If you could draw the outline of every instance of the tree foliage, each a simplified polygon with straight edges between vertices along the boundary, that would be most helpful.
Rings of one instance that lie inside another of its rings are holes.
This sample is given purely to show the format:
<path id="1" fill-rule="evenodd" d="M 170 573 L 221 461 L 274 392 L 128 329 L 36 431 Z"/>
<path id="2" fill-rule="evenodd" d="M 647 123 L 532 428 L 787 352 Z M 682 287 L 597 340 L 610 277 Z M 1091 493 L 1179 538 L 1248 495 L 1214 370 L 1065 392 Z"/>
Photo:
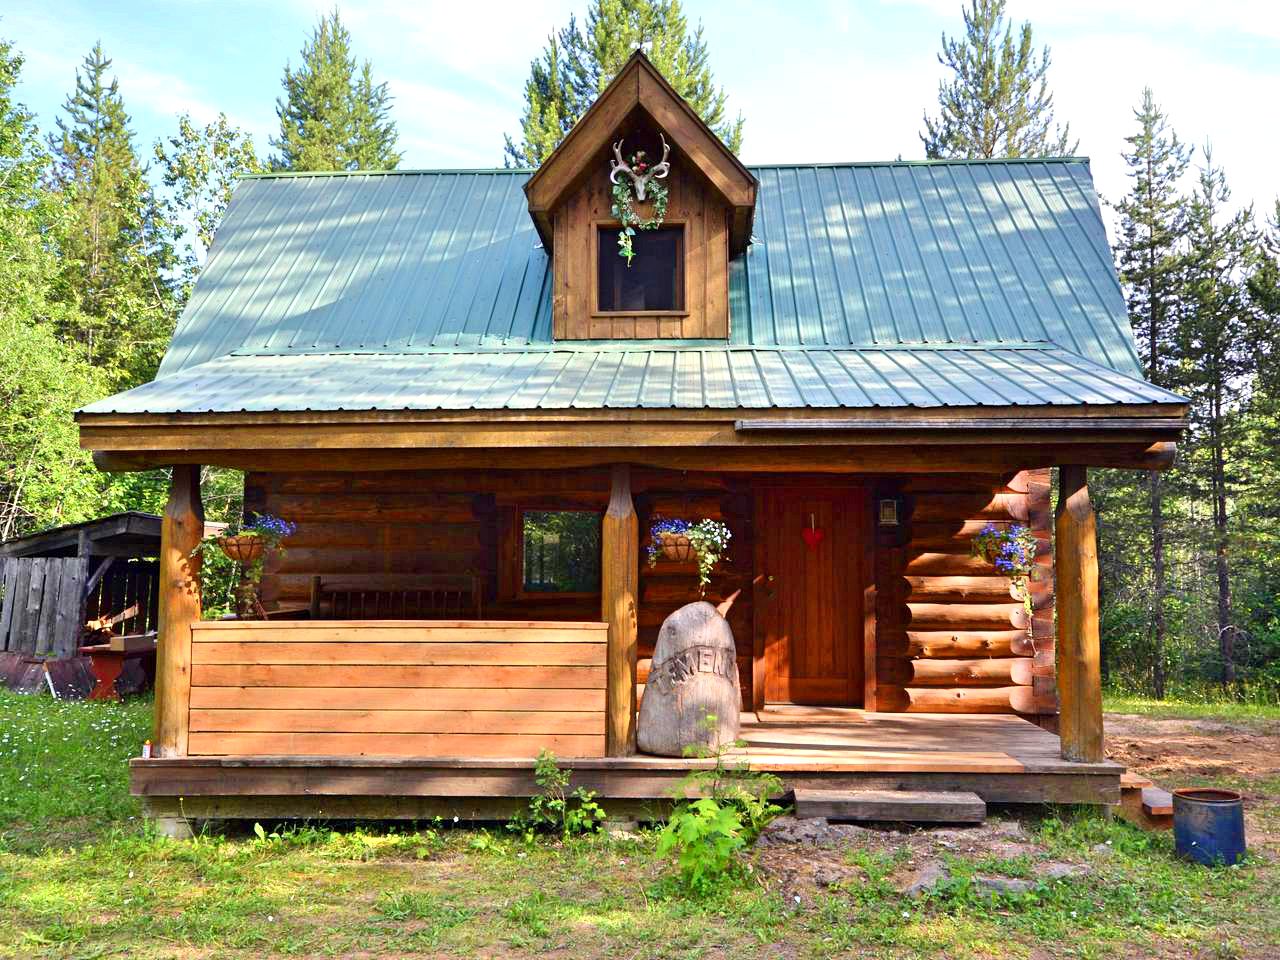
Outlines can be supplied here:
<path id="1" fill-rule="evenodd" d="M 398 137 L 397 127 L 390 117 L 391 96 L 386 82 L 374 83 L 371 62 L 358 63 L 351 49 L 351 37 L 336 10 L 322 17 L 301 53 L 302 63 L 296 70 L 286 65 L 283 81 L 285 96 L 276 102 L 281 134 L 270 142 L 279 153 L 272 159 L 272 167 L 279 170 L 310 171 L 390 170 L 397 167 L 402 156 L 396 148 Z"/>
<path id="2" fill-rule="evenodd" d="M 679 0 L 595 0 L 583 26 L 571 17 L 568 25 L 550 36 L 541 55 L 532 63 L 525 91 L 525 111 L 521 121 L 520 142 L 506 136 L 506 161 L 509 165 L 537 167 L 554 150 L 637 49 L 642 50 L 658 70 L 735 154 L 741 149 L 744 121 L 741 115 L 731 121 L 727 114 L 727 93 L 715 85 L 709 62 L 709 53 L 700 23 L 691 33 Z"/>
<path id="3" fill-rule="evenodd" d="M 123 389 L 151 379 L 172 332 L 176 303 L 169 273 L 175 264 L 172 240 L 158 200 L 137 153 L 117 79 L 109 77 L 112 62 L 97 43 L 76 74 L 73 92 L 66 98 L 56 133 L 48 138 L 53 155 L 49 181 L 66 206 L 69 218 L 61 237 L 61 298 L 80 307 L 78 322 L 58 328 L 59 336 L 79 342 L 114 387 Z"/>
<path id="4" fill-rule="evenodd" d="M 183 300 L 210 248 L 238 179 L 245 174 L 259 172 L 262 168 L 251 137 L 232 125 L 224 113 L 203 127 L 197 126 L 188 113 L 178 116 L 178 128 L 174 135 L 155 144 L 154 155 L 159 165 L 161 183 L 170 190 L 163 202 L 165 215 L 171 225 L 174 241 L 185 242 L 185 249 L 180 255 L 183 284 Z"/>
<path id="5" fill-rule="evenodd" d="M 1100 471 L 1095 485 L 1100 519 L 1105 662 L 1115 681 L 1162 696 L 1211 683 L 1237 690 L 1253 684 L 1280 691 L 1280 618 L 1273 600 L 1280 588 L 1280 507 L 1280 404 L 1267 371 L 1276 337 L 1271 305 L 1269 240 L 1260 239 L 1249 208 L 1233 208 L 1225 175 L 1206 147 L 1192 184 L 1184 184 L 1192 153 L 1180 143 L 1148 89 L 1135 113 L 1137 131 L 1127 139 L 1131 189 L 1116 209 L 1121 218 L 1116 257 L 1147 378 L 1188 398 L 1190 427 L 1172 472 L 1143 479 L 1122 471 Z"/>
<path id="6" fill-rule="evenodd" d="M 1079 145 L 1070 139 L 1069 124 L 1058 128 L 1054 120 L 1053 99 L 1046 80 L 1051 57 L 1047 46 L 1036 52 L 1030 22 L 1024 22 L 1015 34 L 1014 25 L 1005 23 L 1006 0 L 972 0 L 964 12 L 965 36 L 951 39 L 944 33 L 939 61 L 950 73 L 950 78 L 939 83 L 939 112 L 936 118 L 925 114 L 925 131 L 921 136 L 928 158 L 969 158 L 1034 157 L 1072 154 Z"/>
<path id="7" fill-rule="evenodd" d="M 74 329 L 88 322 L 74 303 L 61 296 L 59 247 L 74 221 L 63 196 L 43 188 L 41 181 L 49 163 L 30 112 L 13 97 L 24 60 L 7 41 L 0 40 L 0 345 L 0 518 L 0 540 L 53 523 L 83 519 L 101 494 L 101 476 L 93 471 L 88 455 L 80 450 L 71 412 L 106 389 L 103 376 L 88 363 L 79 343 L 61 341 L 54 331 Z"/>

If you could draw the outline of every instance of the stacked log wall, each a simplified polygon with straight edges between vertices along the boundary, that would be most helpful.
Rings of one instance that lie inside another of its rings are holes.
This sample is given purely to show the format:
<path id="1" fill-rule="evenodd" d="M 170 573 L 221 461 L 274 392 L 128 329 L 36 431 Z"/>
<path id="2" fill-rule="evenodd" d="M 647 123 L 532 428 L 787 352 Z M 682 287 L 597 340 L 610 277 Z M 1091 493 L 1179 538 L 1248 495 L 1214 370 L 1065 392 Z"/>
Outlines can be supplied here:
<path id="1" fill-rule="evenodd" d="M 1057 710 L 1054 662 L 1055 637 L 1049 470 L 1020 472 L 1006 483 L 999 478 L 946 476 L 910 478 L 903 486 L 905 521 L 902 546 L 879 550 L 878 577 L 877 708 L 889 712 L 1017 713 L 1031 717 L 1051 717 Z M 1028 631 L 1026 612 L 1011 583 L 986 560 L 972 555 L 971 540 L 988 523 L 1005 527 L 1015 524 L 1029 525 L 1038 540 L 1037 572 L 1030 583 L 1034 614 Z"/>
<path id="2" fill-rule="evenodd" d="M 246 512 L 278 515 L 299 525 L 282 556 L 269 560 L 263 579 L 263 597 L 266 604 L 307 602 L 313 574 L 478 572 L 486 581 L 485 618 L 498 619 L 595 621 L 601 617 L 600 596 L 520 596 L 519 514 L 522 509 L 605 509 L 609 479 L 603 470 L 559 472 L 446 472 L 410 471 L 375 473 L 250 473 L 246 479 Z M 663 619 L 680 605 L 703 598 L 715 603 L 737 590 L 742 591 L 730 611 L 743 689 L 750 693 L 753 638 L 751 515 L 752 496 L 745 484 L 729 483 L 724 477 L 635 470 L 633 484 L 641 535 L 638 607 L 640 678 L 643 682 Z M 693 519 L 706 518 L 725 521 L 732 533 L 728 562 L 719 565 L 704 596 L 700 598 L 696 561 L 647 563 L 647 530 L 656 515 Z"/>

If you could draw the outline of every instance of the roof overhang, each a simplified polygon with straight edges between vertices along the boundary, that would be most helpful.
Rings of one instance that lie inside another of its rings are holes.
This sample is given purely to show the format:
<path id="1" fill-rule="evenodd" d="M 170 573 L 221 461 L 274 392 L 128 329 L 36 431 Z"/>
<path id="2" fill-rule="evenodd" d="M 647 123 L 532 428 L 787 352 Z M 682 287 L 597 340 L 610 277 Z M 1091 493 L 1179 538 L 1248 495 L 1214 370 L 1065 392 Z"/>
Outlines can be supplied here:
<path id="1" fill-rule="evenodd" d="M 95 461 L 105 470 L 143 470 L 178 463 L 212 464 L 251 470 L 309 470 L 571 468 L 623 462 L 685 470 L 804 471 L 838 473 L 930 472 L 935 473 L 1001 471 L 1070 464 L 1156 470 L 1170 467 L 1186 411 L 1182 405 L 1158 404 L 1144 406 L 1059 408 L 853 411 L 835 421 L 830 410 L 620 410 L 281 413 L 203 414 L 80 414 L 82 447 L 95 451 Z"/>
<path id="2" fill-rule="evenodd" d="M 733 210 L 730 233 L 730 254 L 742 253 L 750 239 L 758 182 L 755 176 L 747 169 L 641 52 L 637 50 L 552 154 L 542 164 L 525 185 L 528 209 L 546 249 L 553 249 L 552 213 L 589 173 L 589 164 L 613 137 L 618 127 L 639 108 L 670 138 L 672 146 L 693 164 Z"/>

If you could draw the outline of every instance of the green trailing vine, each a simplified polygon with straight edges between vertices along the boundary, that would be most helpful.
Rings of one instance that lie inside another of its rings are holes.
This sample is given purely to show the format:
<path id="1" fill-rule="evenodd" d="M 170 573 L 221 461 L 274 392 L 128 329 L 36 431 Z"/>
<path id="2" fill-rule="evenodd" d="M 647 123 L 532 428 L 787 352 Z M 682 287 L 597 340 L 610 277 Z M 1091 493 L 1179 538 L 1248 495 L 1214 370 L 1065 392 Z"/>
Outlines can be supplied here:
<path id="1" fill-rule="evenodd" d="M 636 211 L 633 187 L 630 182 L 623 181 L 615 183 L 612 188 L 612 214 L 622 225 L 618 237 L 619 255 L 625 258 L 629 268 L 635 255 L 633 244 L 633 238 L 638 230 L 656 230 L 664 222 L 669 196 L 668 188 L 654 179 L 648 182 L 646 189 L 653 201 L 653 216 L 646 218 L 640 217 Z M 644 170 L 643 152 L 631 156 L 631 164 Z"/>

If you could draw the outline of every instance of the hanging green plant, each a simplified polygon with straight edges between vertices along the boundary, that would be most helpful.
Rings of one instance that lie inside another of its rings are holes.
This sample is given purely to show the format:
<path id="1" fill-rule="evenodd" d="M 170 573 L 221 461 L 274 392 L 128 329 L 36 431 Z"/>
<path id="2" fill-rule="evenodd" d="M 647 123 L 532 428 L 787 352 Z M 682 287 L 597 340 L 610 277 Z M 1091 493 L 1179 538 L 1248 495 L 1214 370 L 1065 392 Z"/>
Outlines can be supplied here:
<path id="1" fill-rule="evenodd" d="M 634 153 L 624 160 L 621 152 L 622 140 L 613 145 L 615 160 L 611 162 L 610 180 L 612 184 L 612 214 L 622 225 L 618 235 L 619 255 L 625 258 L 629 268 L 635 256 L 633 238 L 638 230 L 655 230 L 663 224 L 667 210 L 669 191 L 659 180 L 666 177 L 669 171 L 668 157 L 670 148 L 662 137 L 663 157 L 659 163 L 650 165 L 643 150 Z M 639 216 L 634 205 L 636 201 L 643 202 L 652 201 L 652 215 L 648 218 Z M 625 175 L 626 180 L 620 180 L 618 175 Z"/>

